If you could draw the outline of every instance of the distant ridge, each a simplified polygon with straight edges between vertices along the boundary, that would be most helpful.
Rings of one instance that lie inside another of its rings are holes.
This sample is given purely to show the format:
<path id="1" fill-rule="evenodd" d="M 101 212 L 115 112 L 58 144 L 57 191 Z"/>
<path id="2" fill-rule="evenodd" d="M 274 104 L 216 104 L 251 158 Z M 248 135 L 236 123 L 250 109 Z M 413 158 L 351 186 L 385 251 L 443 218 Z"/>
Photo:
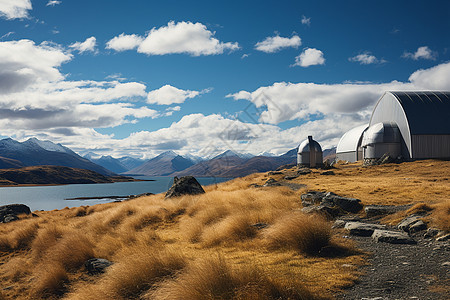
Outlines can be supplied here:
<path id="1" fill-rule="evenodd" d="M 0 157 L 5 158 L 2 160 L 4 165 L 7 158 L 11 164 L 11 160 L 18 162 L 24 166 L 35 166 L 44 165 L 63 166 L 75 168 L 91 170 L 106 176 L 113 176 L 115 173 L 80 156 L 68 148 L 59 144 L 55 144 L 49 141 L 43 141 L 33 138 L 21 143 L 10 138 L 0 140 Z M 20 168 L 20 165 L 15 166 Z M 10 165 L 8 167 L 15 167 Z"/>
<path id="2" fill-rule="evenodd" d="M 167 176 L 173 174 L 174 172 L 181 171 L 195 164 L 192 160 L 183 157 L 179 155 L 172 151 L 166 151 L 154 158 L 149 160 L 143 164 L 122 174 L 127 174 L 153 176 Z"/>

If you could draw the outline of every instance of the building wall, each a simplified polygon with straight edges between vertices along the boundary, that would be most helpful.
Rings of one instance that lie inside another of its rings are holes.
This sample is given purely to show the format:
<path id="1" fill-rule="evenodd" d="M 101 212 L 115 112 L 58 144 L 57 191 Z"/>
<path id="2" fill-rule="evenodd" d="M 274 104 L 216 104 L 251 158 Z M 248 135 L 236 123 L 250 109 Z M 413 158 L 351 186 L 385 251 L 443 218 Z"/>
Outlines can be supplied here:
<path id="1" fill-rule="evenodd" d="M 348 151 L 350 152 L 345 152 L 337 153 L 336 156 L 336 160 L 339 161 L 339 160 L 344 161 L 354 162 L 357 161 L 357 155 L 356 151 Z"/>
<path id="2" fill-rule="evenodd" d="M 435 158 L 450 158 L 450 135 L 412 135 L 412 146 L 413 144 L 412 153 L 412 158 L 416 159 Z"/>

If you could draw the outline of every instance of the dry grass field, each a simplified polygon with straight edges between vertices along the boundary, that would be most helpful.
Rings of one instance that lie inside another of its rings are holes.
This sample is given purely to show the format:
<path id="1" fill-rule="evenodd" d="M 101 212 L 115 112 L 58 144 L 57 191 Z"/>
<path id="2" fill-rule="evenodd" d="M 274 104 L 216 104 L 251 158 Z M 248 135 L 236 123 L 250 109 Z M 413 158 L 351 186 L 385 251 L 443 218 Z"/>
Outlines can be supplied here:
<path id="1" fill-rule="evenodd" d="M 262 184 L 270 177 L 280 180 L 284 175 L 255 174 L 205 188 L 207 194 L 164 200 L 164 195 L 142 197 L 124 202 L 42 212 L 36 212 L 40 217 L 24 217 L 19 221 L 0 225 L 0 299 L 330 299 L 344 288 L 353 284 L 359 275 L 358 266 L 365 264 L 366 257 L 347 239 L 342 239 L 338 231 L 331 230 L 331 223 L 316 216 L 309 216 L 301 213 L 300 195 L 307 190 L 331 191 L 344 196 L 359 198 L 365 204 L 417 204 L 414 209 L 428 209 L 433 213 L 428 221 L 445 230 L 450 230 L 450 183 L 450 162 L 426 160 L 418 162 L 367 167 L 356 164 L 339 165 L 332 176 L 320 175 L 321 170 L 296 178 L 291 182 L 305 184 L 306 188 L 294 191 L 285 186 L 260 188 L 249 187 L 253 183 Z M 83 262 L 92 257 L 108 259 L 114 263 L 103 275 L 88 275 Z M 325 248 L 327 257 L 321 252 Z"/>

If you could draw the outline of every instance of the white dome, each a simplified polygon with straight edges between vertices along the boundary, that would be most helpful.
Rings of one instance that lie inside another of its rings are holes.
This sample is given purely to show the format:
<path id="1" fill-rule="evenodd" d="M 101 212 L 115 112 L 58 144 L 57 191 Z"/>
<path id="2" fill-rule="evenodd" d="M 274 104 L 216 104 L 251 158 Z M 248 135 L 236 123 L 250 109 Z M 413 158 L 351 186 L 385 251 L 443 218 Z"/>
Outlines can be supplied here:
<path id="1" fill-rule="evenodd" d="M 364 125 L 357 127 L 350 130 L 345 133 L 341 138 L 337 146 L 336 153 L 353 152 L 357 151 L 359 144 L 360 141 L 364 132 L 368 127 L 368 125 Z"/>

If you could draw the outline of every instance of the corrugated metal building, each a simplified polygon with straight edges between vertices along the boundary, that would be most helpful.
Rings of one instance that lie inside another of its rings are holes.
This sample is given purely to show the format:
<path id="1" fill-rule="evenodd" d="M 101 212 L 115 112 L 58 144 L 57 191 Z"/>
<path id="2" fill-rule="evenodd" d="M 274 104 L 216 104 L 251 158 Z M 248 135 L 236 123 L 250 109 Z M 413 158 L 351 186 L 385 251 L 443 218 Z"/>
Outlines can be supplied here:
<path id="1" fill-rule="evenodd" d="M 385 92 L 376 104 L 371 117 L 368 130 L 362 126 L 351 130 L 342 137 L 337 149 L 337 158 L 343 160 L 354 161 L 354 157 L 359 160 L 366 155 L 377 156 L 382 152 L 392 148 L 376 138 L 377 142 L 367 143 L 361 146 L 362 139 L 365 134 L 371 133 L 372 137 L 367 136 L 365 141 L 374 140 L 376 135 L 385 135 L 394 130 L 398 130 L 400 134 L 400 154 L 407 159 L 450 158 L 450 92 L 422 91 L 394 92 Z M 357 155 L 358 147 L 365 147 L 365 153 L 362 157 Z M 367 151 L 367 147 L 372 148 Z"/>

